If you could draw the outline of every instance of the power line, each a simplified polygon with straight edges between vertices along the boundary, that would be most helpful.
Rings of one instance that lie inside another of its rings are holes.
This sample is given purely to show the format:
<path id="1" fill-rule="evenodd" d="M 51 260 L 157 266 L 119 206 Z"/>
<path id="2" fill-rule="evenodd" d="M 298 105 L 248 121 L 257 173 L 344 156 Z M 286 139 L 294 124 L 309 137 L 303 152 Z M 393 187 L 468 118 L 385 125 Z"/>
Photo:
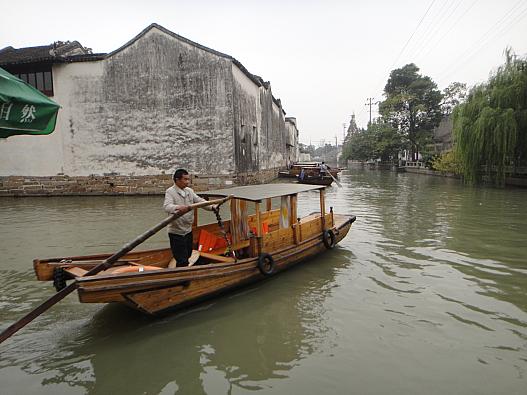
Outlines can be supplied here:
<path id="1" fill-rule="evenodd" d="M 469 48 L 472 50 L 465 51 L 461 59 L 471 57 L 473 53 L 478 52 L 479 48 L 480 47 L 487 42 L 490 37 L 492 37 L 491 33 L 497 30 L 498 28 L 509 16 L 518 6 L 524 0 L 520 0 L 514 4 L 505 14 L 480 37 L 475 41 L 480 43 L 476 47 L 472 43 Z M 460 62 L 459 57 L 455 62 L 449 65 L 445 70 L 448 70 L 454 66 L 457 66 Z"/>
<path id="2" fill-rule="evenodd" d="M 468 8 L 466 8 L 464 12 L 460 14 L 460 15 L 456 20 L 450 27 L 440 38 L 434 45 L 430 45 L 428 50 L 423 56 L 423 58 L 425 58 L 434 50 L 436 50 L 437 46 L 452 30 L 468 12 L 477 2 L 479 0 L 474 0 L 470 5 Z"/>
<path id="3" fill-rule="evenodd" d="M 445 9 L 445 11 L 442 17 L 438 19 L 436 25 L 431 32 L 429 39 L 424 38 L 421 44 L 418 49 L 414 54 L 414 58 L 418 58 L 421 53 L 428 47 L 433 47 L 430 46 L 430 42 L 435 36 L 439 34 L 441 30 L 444 26 L 450 19 L 450 18 L 459 7 L 463 0 L 459 0 L 456 5 L 455 0 Z M 450 10 L 450 13 L 447 12 Z"/>
<path id="4" fill-rule="evenodd" d="M 419 22 L 414 30 L 393 62 L 389 69 L 391 71 L 393 67 L 399 59 L 401 55 L 404 51 L 415 34 L 428 14 L 428 13 L 435 2 L 437 0 L 432 0 L 425 12 L 419 21 Z M 376 91 L 379 91 L 382 86 L 385 77 L 383 76 L 381 80 L 377 85 L 377 87 Z M 371 114 L 370 116 L 370 124 L 371 122 Z"/>
<path id="5" fill-rule="evenodd" d="M 429 23 L 427 23 L 425 28 L 421 35 L 417 37 L 417 39 L 414 44 L 414 49 L 413 54 L 408 57 L 413 58 L 416 53 L 418 53 L 423 43 L 426 43 L 427 38 L 435 27 L 443 17 L 444 12 L 446 8 L 450 1 L 451 0 L 445 0 L 445 2 L 439 6 L 438 10 L 435 14 L 431 13 L 430 17 L 431 19 Z"/>
<path id="6" fill-rule="evenodd" d="M 513 15 L 516 9 L 524 0 L 519 0 L 488 30 L 478 39 L 479 45 L 472 49 L 471 51 L 465 52 L 461 59 L 458 58 L 455 62 L 446 67 L 440 74 L 439 79 L 445 79 L 451 75 L 454 72 L 458 70 L 463 66 L 485 47 L 488 41 L 502 34 L 513 26 L 523 18 L 527 11 L 527 7 L 520 12 Z M 504 24 L 512 15 L 512 18 L 507 24 Z"/>
<path id="7" fill-rule="evenodd" d="M 516 15 L 516 17 L 509 24 L 496 33 L 494 38 L 498 37 L 503 34 L 509 30 L 524 18 L 527 14 L 527 8 Z M 487 43 L 483 43 L 481 46 L 464 61 L 461 64 L 458 69 L 453 70 L 443 78 L 445 78 L 451 75 L 460 68 L 465 66 L 469 61 L 483 49 L 487 46 L 484 45 Z"/>
<path id="8" fill-rule="evenodd" d="M 399 58 L 404 51 L 415 34 L 419 28 L 421 24 L 427 15 L 431 7 L 432 7 L 436 0 L 432 0 L 425 13 L 421 18 L 418 24 L 413 32 L 403 47 L 390 67 L 390 69 L 394 66 L 399 59 Z"/>

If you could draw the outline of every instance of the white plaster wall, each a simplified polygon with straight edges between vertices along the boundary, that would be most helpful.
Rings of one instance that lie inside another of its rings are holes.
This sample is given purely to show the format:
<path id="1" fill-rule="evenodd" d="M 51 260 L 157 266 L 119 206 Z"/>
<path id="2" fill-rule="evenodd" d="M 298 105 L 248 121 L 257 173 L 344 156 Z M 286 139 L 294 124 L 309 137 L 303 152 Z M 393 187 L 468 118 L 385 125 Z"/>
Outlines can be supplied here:
<path id="1" fill-rule="evenodd" d="M 53 70 L 55 101 L 61 105 L 55 130 L 50 136 L 17 136 L 0 140 L 0 176 L 19 175 L 44 176 L 62 173 L 73 176 L 114 173 L 132 175 L 158 174 L 182 166 L 194 173 L 209 174 L 235 174 L 235 140 L 241 122 L 251 130 L 255 125 L 257 144 L 251 147 L 248 169 L 258 164 L 259 170 L 283 166 L 287 130 L 281 109 L 273 102 L 271 90 L 257 85 L 250 79 L 230 60 L 199 48 L 156 29 L 152 29 L 132 44 L 104 60 L 54 65 Z M 240 94 L 235 100 L 235 83 Z M 233 105 L 239 106 L 235 117 Z"/>
<path id="2" fill-rule="evenodd" d="M 259 86 L 254 83 L 247 75 L 238 68 L 239 67 L 232 62 L 232 69 L 233 75 L 235 79 L 240 85 L 246 93 L 258 99 L 259 93 Z"/>
<path id="3" fill-rule="evenodd" d="M 191 45 L 156 29 L 152 29 L 130 45 L 102 61 L 61 65 L 57 70 L 57 96 L 65 104 L 60 123 L 63 139 L 64 173 L 71 175 L 109 174 L 144 175 L 172 172 L 174 168 L 183 167 L 196 174 L 232 174 L 234 170 L 232 131 L 231 77 L 230 61 Z"/>
<path id="4" fill-rule="evenodd" d="M 272 104 L 273 130 L 273 134 L 276 139 L 274 142 L 274 147 L 278 147 L 280 149 L 274 149 L 269 152 L 268 153 L 269 160 L 266 169 L 277 167 L 282 167 L 287 165 L 286 161 L 285 152 L 286 148 L 285 141 L 285 127 L 283 114 L 281 108 L 272 100 Z"/>
<path id="5" fill-rule="evenodd" d="M 101 100 L 100 95 L 103 70 L 103 61 L 73 63 L 54 66 L 54 75 L 55 97 L 64 105 L 60 119 L 57 125 L 61 132 L 63 147 L 62 151 L 65 174 L 78 176 L 105 173 L 90 167 L 78 167 L 77 162 L 79 157 L 101 154 L 100 148 L 94 144 L 93 136 L 89 133 L 89 129 L 82 126 L 87 107 L 98 106 Z M 79 97 L 79 91 L 83 92 L 83 96 Z"/>
<path id="6" fill-rule="evenodd" d="M 291 161 L 298 161 L 299 150 L 298 143 L 298 130 L 296 124 L 296 120 L 294 121 L 287 119 L 286 120 L 286 125 L 288 136 L 288 140 L 293 146 L 294 147 L 290 147 Z"/>
<path id="7" fill-rule="evenodd" d="M 26 175 L 45 176 L 54 175 L 63 172 L 62 151 L 62 144 L 60 131 L 55 130 L 51 135 L 41 136 L 13 136 L 6 139 L 0 139 L 0 176 L 19 176 Z"/>
<path id="8" fill-rule="evenodd" d="M 233 63 L 231 67 L 233 78 L 233 117 L 234 121 L 233 134 L 233 141 L 235 141 L 235 154 L 237 167 L 236 171 L 241 173 L 257 171 L 260 170 L 261 142 L 261 108 L 259 90 L 259 86 L 253 81 Z"/>
<path id="9" fill-rule="evenodd" d="M 243 72 L 233 63 L 232 64 L 233 81 L 237 82 L 242 90 L 248 95 L 254 98 L 255 103 L 255 107 L 256 119 L 254 123 L 248 126 L 257 126 L 258 147 L 260 144 L 261 118 L 261 107 L 259 91 L 260 87 L 257 85 Z"/>
<path id="10" fill-rule="evenodd" d="M 308 153 L 300 153 L 299 152 L 298 161 L 301 161 L 308 162 L 312 160 L 311 155 Z"/>

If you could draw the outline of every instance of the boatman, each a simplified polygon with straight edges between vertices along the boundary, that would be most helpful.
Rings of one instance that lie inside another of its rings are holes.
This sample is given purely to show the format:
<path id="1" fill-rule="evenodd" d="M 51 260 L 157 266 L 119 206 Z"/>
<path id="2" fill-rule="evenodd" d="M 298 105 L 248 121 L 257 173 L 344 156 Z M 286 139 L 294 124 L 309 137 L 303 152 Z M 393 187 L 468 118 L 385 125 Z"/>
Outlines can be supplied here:
<path id="1" fill-rule="evenodd" d="M 327 175 L 328 169 L 329 168 L 325 163 L 323 160 L 319 168 L 320 177 L 322 178 Z"/>
<path id="2" fill-rule="evenodd" d="M 194 219 L 194 212 L 190 205 L 192 204 L 207 201 L 200 197 L 189 187 L 190 181 L 190 174 L 184 169 L 177 169 L 173 175 L 174 185 L 166 190 L 163 208 L 170 215 L 177 213 L 183 213 L 185 214 L 170 223 L 168 227 L 168 235 L 173 256 L 177 263 L 177 267 L 185 266 L 189 266 L 189 258 L 192 253 L 192 246 L 193 242 L 192 227 Z M 216 205 L 202 207 L 210 212 L 218 207 Z"/>

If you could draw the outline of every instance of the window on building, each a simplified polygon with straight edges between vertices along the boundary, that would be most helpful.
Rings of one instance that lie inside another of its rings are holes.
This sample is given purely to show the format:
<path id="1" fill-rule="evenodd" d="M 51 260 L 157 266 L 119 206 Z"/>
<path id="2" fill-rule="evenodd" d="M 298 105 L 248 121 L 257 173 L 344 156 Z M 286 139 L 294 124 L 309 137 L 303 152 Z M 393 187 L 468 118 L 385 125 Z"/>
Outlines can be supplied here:
<path id="1" fill-rule="evenodd" d="M 9 71 L 14 75 L 19 78 L 31 85 L 43 93 L 48 96 L 54 96 L 53 87 L 53 81 L 51 68 L 46 69 L 40 69 L 37 71 L 29 70 Z"/>

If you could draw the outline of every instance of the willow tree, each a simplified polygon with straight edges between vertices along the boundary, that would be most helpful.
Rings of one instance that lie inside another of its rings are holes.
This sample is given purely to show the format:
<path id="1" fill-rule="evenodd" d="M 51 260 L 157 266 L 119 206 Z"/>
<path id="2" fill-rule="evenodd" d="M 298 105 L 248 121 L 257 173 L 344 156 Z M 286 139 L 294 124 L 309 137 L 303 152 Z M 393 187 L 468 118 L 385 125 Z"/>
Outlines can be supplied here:
<path id="1" fill-rule="evenodd" d="M 514 167 L 527 165 L 527 58 L 517 58 L 509 48 L 505 55 L 506 61 L 489 79 L 486 83 L 477 86 L 472 89 L 465 103 L 458 106 L 454 112 L 454 126 L 455 148 L 463 167 L 464 176 L 467 181 L 473 183 L 481 181 L 484 176 L 500 185 L 504 184 L 506 172 L 514 172 Z"/>
<path id="2" fill-rule="evenodd" d="M 419 152 L 423 151 L 432 141 L 433 129 L 438 126 L 442 117 L 441 106 L 442 95 L 437 86 L 428 76 L 424 76 L 418 73 L 419 69 L 413 62 L 399 69 L 392 70 L 384 90 L 385 100 L 380 103 L 380 112 L 385 120 L 398 130 L 405 139 L 412 154 L 412 159 L 417 160 Z"/>

